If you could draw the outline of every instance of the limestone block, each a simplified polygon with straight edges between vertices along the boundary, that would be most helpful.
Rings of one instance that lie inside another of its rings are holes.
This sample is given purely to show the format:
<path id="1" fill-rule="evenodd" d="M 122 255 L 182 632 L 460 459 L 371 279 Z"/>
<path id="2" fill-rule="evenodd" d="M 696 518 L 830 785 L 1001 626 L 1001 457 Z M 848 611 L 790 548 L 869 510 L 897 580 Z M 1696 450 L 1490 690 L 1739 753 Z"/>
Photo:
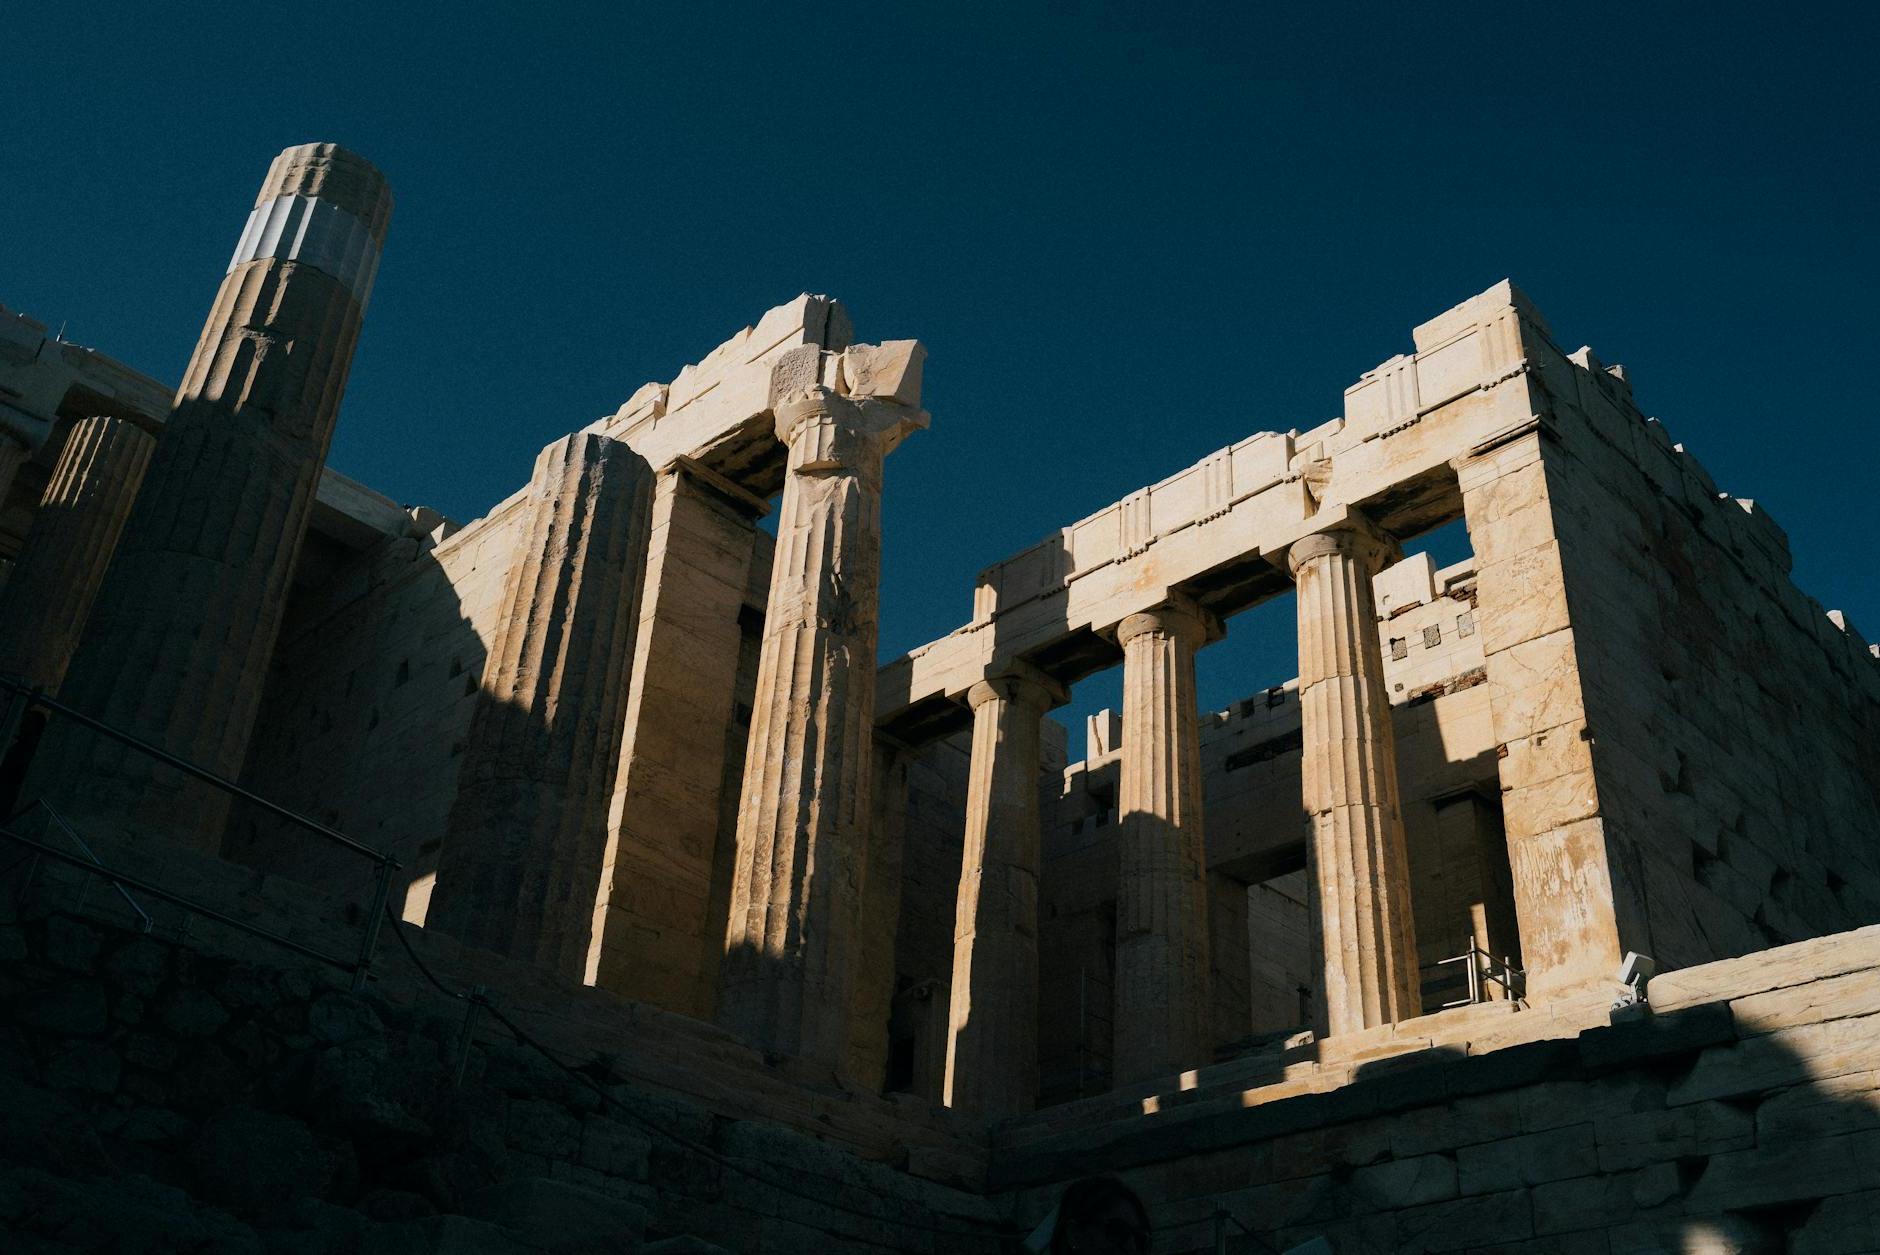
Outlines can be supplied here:
<path id="1" fill-rule="evenodd" d="M 1521 643 L 1492 655 L 1488 670 L 1488 684 L 1493 705 L 1496 740 L 1505 743 L 1532 737 L 1538 733 L 1586 722 L 1586 712 L 1580 684 L 1581 666 L 1574 633 L 1570 629 Z"/>
<path id="2" fill-rule="evenodd" d="M 1756 1143 L 1757 1119 L 1743 1108 L 1723 1102 L 1699 1102 L 1668 1109 L 1602 1114 L 1595 1122 L 1599 1170 L 1606 1172 L 1624 1172 L 1650 1164 L 1738 1149 Z"/>
<path id="3" fill-rule="evenodd" d="M 926 351 L 919 341 L 886 341 L 877 345 L 856 345 L 841 354 L 842 378 L 848 395 L 858 397 L 874 397 L 917 409 L 920 403 L 922 371 Z"/>
<path id="4" fill-rule="evenodd" d="M 1739 1210 L 1880 1188 L 1880 1130 L 1870 1129 L 1860 1132 L 1769 1147 L 1756 1147 L 1713 1155 L 1702 1176 L 1687 1195 L 1686 1206 L 1694 1211 L 1715 1207 Z"/>
<path id="5" fill-rule="evenodd" d="M 1857 1071 L 1829 1077 L 1760 1096 L 1754 1114 L 1754 1142 L 1763 1146 L 1842 1135 L 1870 1127 L 1880 1106 L 1880 1071 Z"/>
<path id="6" fill-rule="evenodd" d="M 1730 1008 L 1737 1021 L 1737 1027 L 1745 1036 L 1859 1016 L 1880 1015 L 1880 968 L 1795 985 L 1731 1000 Z"/>
<path id="7" fill-rule="evenodd" d="M 1549 541 L 1520 552 L 1495 565 L 1482 567 L 1477 584 L 1491 609 L 1483 614 L 1481 648 L 1487 656 L 1571 627 L 1559 542 Z"/>
<path id="8" fill-rule="evenodd" d="M 1614 891 L 1607 854 L 1607 836 L 1601 819 L 1585 819 L 1536 833 L 1509 834 L 1509 857 L 1530 997 L 1535 999 L 1591 982 L 1610 981 L 1621 959 Z"/>
<path id="9" fill-rule="evenodd" d="M 1441 1251 L 1480 1248 L 1515 1249 L 1534 1236 L 1534 1219 L 1529 1191 L 1513 1190 L 1501 1193 L 1469 1197 L 1407 1209 L 1396 1214 L 1396 1251 Z"/>
<path id="10" fill-rule="evenodd" d="M 1749 957 L 1719 961 L 1656 975 L 1647 988 L 1652 1007 L 1665 1011 L 1731 997 L 1742 999 L 1761 993 L 1880 967 L 1880 924 L 1839 934 L 1768 949 Z"/>
<path id="11" fill-rule="evenodd" d="M 1590 1174 L 1599 1170 L 1593 1123 L 1580 1123 L 1538 1133 L 1459 1148 L 1456 1153 L 1459 1187 L 1462 1194 L 1484 1194 Z"/>
<path id="12" fill-rule="evenodd" d="M 1546 1183 L 1532 1190 L 1536 1236 L 1543 1236 L 1593 1230 L 1589 1237 L 1599 1244 L 1589 1249 L 1606 1251 L 1604 1230 L 1620 1222 L 1629 1221 L 1640 1212 L 1658 1208 L 1675 1199 L 1682 1190 L 1676 1166 L 1670 1163 L 1649 1164 L 1636 1170 L 1600 1176 L 1588 1176 Z"/>
<path id="13" fill-rule="evenodd" d="M 1426 352 L 1453 340 L 1465 332 L 1500 315 L 1505 310 L 1512 310 L 1545 337 L 1548 328 L 1531 301 L 1510 279 L 1504 279 L 1487 290 L 1463 302 L 1412 329 L 1413 341 L 1419 353 Z"/>
<path id="14" fill-rule="evenodd" d="M 1874 1016 L 1800 1026 L 1751 1037 L 1733 1045 L 1707 1048 L 1689 1073 L 1672 1087 L 1667 1100 L 1674 1105 L 1744 1095 L 1871 1070 L 1873 1035 L 1880 1024 Z"/>
<path id="15" fill-rule="evenodd" d="M 1432 1154 L 1391 1161 L 1357 1169 L 1351 1176 L 1351 1190 L 1364 1198 L 1368 1206 L 1380 1208 L 1398 1208 L 1453 1199 L 1458 1195 L 1458 1162 L 1448 1155 Z"/>
<path id="16" fill-rule="evenodd" d="M 1377 613 L 1387 619 L 1409 607 L 1434 601 L 1437 595 L 1434 562 L 1428 553 L 1417 553 L 1384 568 L 1373 580 Z"/>

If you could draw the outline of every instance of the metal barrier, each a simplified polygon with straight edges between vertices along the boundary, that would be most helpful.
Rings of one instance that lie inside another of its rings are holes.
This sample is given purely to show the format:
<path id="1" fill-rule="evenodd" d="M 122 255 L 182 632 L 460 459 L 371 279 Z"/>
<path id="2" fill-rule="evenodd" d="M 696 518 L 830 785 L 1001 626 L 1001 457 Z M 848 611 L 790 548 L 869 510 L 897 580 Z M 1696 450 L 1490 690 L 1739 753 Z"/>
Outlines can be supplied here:
<path id="1" fill-rule="evenodd" d="M 147 742 L 101 722 L 10 676 L 0 676 L 0 691 L 7 693 L 7 714 L 0 726 L 0 744 L 13 748 L 26 713 L 36 709 L 72 721 L 287 822 L 373 861 L 376 865 L 375 884 L 359 952 L 352 960 L 328 954 L 256 925 L 208 908 L 145 880 L 107 868 L 71 826 L 48 805 L 38 802 L 88 857 L 82 858 L 13 831 L 13 824 L 34 809 L 34 805 L 8 819 L 0 834 L 38 856 L 54 859 L 111 881 L 130 901 L 126 886 L 180 906 L 190 913 L 254 935 L 301 954 L 351 972 L 353 990 L 362 988 L 369 976 L 389 898 L 392 874 L 400 866 L 391 855 L 374 849 Z M 130 903 L 148 925 L 149 917 L 133 899 Z"/>
<path id="2" fill-rule="evenodd" d="M 1509 1000 L 1520 1001 L 1525 997 L 1524 971 L 1510 966 L 1506 959 L 1498 959 L 1478 949 L 1472 948 L 1462 954 L 1425 965 L 1420 971 L 1426 972 L 1458 965 L 1462 967 L 1462 978 L 1466 992 L 1464 997 L 1441 1004 L 1436 1010 L 1472 1005 L 1488 1000 L 1488 985 L 1500 985 Z"/>

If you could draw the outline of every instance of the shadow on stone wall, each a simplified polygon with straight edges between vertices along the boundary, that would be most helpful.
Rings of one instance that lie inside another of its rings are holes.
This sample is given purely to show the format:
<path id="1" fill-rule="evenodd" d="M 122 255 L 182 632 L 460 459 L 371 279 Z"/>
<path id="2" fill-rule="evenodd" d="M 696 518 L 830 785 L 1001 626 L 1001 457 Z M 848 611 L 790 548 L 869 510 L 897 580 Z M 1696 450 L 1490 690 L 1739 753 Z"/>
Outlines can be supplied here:
<path id="1" fill-rule="evenodd" d="M 1590 1030 L 1575 1039 L 1536 1042 L 1475 1056 L 1443 1047 L 1361 1065 L 1343 1088 L 1244 1107 L 1230 1098 L 1164 1106 L 1163 1114 L 1092 1129 L 1081 1148 L 1060 1142 L 994 1158 L 992 1184 L 1118 1170 L 1142 1191 L 1156 1220 L 1156 1255 L 1214 1251 L 1215 1211 L 1227 1212 L 1228 1252 L 1275 1252 L 1323 1236 L 1337 1254 L 1456 1251 L 1647 1252 L 1847 1252 L 1880 1250 L 1880 1114 L 1874 1020 L 1827 1020 L 1770 1030 L 1735 1020 L 1729 1003 L 1717 1002 Z M 1059 1186 L 1040 1183 L 1019 1194 L 1018 1219 L 1041 1212 Z M 1786 989 L 1797 1005 L 1824 1001 L 1821 987 Z"/>
<path id="2" fill-rule="evenodd" d="M 205 927 L 190 941 L 143 935 L 52 903 L 44 881 L 21 897 L 24 866 L 12 865 L 0 885 L 0 1231 L 13 1236 L 0 1246 L 31 1252 L 303 1252 L 307 1255 L 390 1255 L 394 1252 L 567 1253 L 950 1250 L 995 1255 L 1002 1223 L 980 1199 L 775 1124 L 721 1114 L 680 1093 L 629 1081 L 617 1058 L 597 1054 L 569 1072 L 484 1020 L 482 1032 L 466 1037 L 465 1003 L 414 995 L 405 955 L 388 956 L 378 992 L 347 993 L 344 973 L 296 964 L 271 947 Z M 684 1043 L 621 1040 L 621 1051 L 684 1050 Z M 934 1229 L 954 1235 L 943 1248 L 929 1247 Z"/>
<path id="3" fill-rule="evenodd" d="M 403 917 L 420 919 L 439 857 L 467 736 L 477 706 L 488 700 L 480 685 L 487 653 L 452 580 L 430 547 L 409 537 L 387 542 L 291 600 L 241 779 L 246 788 L 399 859 L 391 902 Z M 367 906 L 373 865 L 253 806 L 238 804 L 225 830 L 224 856 L 271 874 L 284 875 Z"/>

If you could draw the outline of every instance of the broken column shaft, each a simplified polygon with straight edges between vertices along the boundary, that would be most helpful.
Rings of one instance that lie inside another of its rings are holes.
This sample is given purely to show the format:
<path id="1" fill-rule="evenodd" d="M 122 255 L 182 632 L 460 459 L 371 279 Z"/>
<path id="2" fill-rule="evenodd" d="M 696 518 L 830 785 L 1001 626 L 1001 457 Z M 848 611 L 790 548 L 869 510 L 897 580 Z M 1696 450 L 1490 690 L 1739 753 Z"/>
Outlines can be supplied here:
<path id="1" fill-rule="evenodd" d="M 227 778 L 241 768 L 307 520 L 332 434 L 391 211 L 389 185 L 372 165 L 333 144 L 290 147 L 275 159 L 233 256 L 72 662 L 62 696 L 79 710 Z M 35 788 L 100 827 L 163 833 L 209 850 L 219 847 L 224 799 L 96 734 L 54 723 L 38 765 Z"/>

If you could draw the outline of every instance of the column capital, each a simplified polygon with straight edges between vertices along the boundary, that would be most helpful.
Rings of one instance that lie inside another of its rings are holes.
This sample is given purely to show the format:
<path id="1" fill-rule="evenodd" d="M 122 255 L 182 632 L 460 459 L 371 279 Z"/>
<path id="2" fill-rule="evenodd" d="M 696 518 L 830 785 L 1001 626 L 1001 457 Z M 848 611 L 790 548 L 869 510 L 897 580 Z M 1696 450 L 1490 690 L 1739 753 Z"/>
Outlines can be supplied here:
<path id="1" fill-rule="evenodd" d="M 996 674 L 989 675 L 969 687 L 966 696 L 967 703 L 974 712 L 994 698 L 1034 708 L 1040 713 L 1066 703 L 1070 697 L 1064 686 L 1036 667 L 1017 661 Z"/>
<path id="2" fill-rule="evenodd" d="M 1360 560 L 1373 575 L 1401 551 L 1398 542 L 1373 524 L 1363 515 L 1354 510 L 1349 512 L 1333 526 L 1301 537 L 1284 548 L 1283 557 L 1288 571 L 1296 578 L 1301 567 L 1318 558 L 1338 554 Z M 1277 559 L 1282 555 L 1268 555 Z"/>
<path id="3" fill-rule="evenodd" d="M 796 470 L 834 470 L 851 466 L 858 442 L 878 457 L 884 456 L 913 432 L 929 425 L 927 412 L 875 397 L 851 398 L 820 384 L 806 389 L 777 398 L 773 406 L 776 436 L 791 449 Z"/>
<path id="4" fill-rule="evenodd" d="M 1167 600 L 1158 605 L 1126 616 L 1114 629 L 1117 644 L 1125 647 L 1132 639 L 1151 632 L 1186 638 L 1193 648 L 1220 639 L 1225 635 L 1225 627 L 1219 618 L 1188 597 L 1172 593 Z"/>

